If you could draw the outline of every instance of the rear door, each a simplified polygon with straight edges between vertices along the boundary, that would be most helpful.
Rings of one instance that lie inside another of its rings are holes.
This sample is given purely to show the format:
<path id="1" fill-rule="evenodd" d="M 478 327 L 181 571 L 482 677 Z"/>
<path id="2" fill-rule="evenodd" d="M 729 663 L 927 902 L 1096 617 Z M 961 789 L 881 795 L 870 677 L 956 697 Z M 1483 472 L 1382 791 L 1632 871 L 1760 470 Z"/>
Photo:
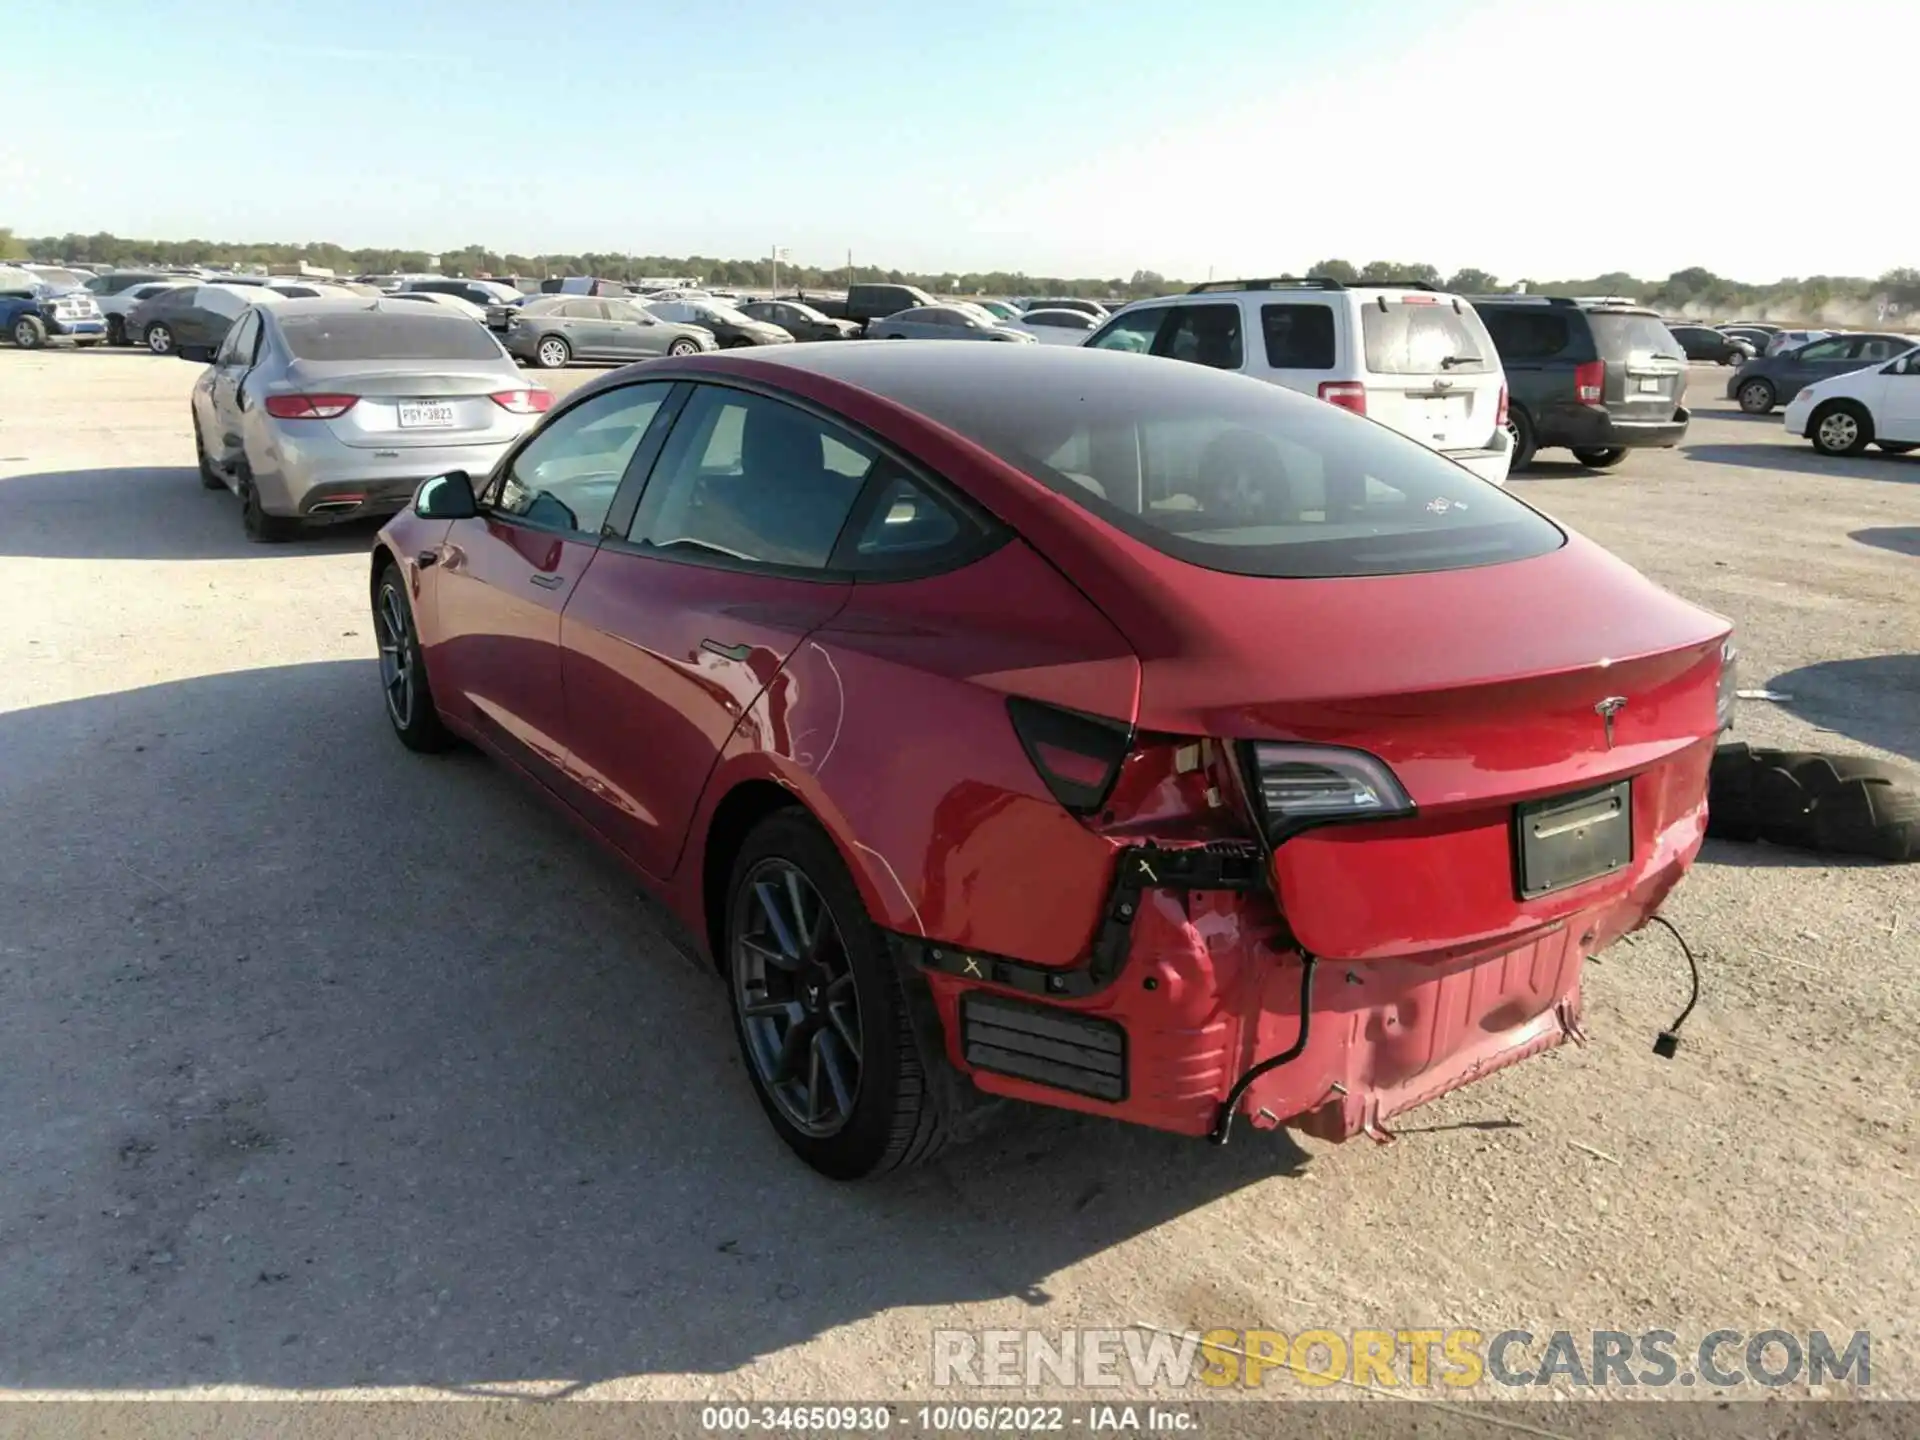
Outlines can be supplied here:
<path id="1" fill-rule="evenodd" d="M 290 357 L 285 388 L 306 394 L 350 394 L 359 398 L 344 412 L 325 421 L 333 439 L 354 449 L 387 450 L 503 443 L 518 436 L 525 424 L 491 396 L 525 388 L 486 329 L 434 305 L 282 315 L 278 324 Z"/>
<path id="2" fill-rule="evenodd" d="M 575 789 L 589 818 L 647 873 L 664 879 L 674 873 L 696 805 L 723 746 L 805 637 L 847 603 L 852 576 L 827 569 L 841 530 L 879 456 L 863 439 L 777 400 L 719 386 L 694 386 L 686 399 L 625 531 L 607 544 L 566 611 L 561 632 Z"/>
<path id="3" fill-rule="evenodd" d="M 1497 428 L 1500 392 L 1505 382 L 1499 355 L 1477 312 L 1465 301 L 1451 296 L 1381 291 L 1360 300 L 1360 351 L 1367 394 L 1367 416 L 1439 452 L 1485 448 Z"/>
<path id="4" fill-rule="evenodd" d="M 438 636 L 429 661 L 439 699 L 504 753 L 561 795 L 572 798 L 566 778 L 567 718 L 559 651 L 561 614 L 596 555 L 603 525 L 619 486 L 672 388 L 658 382 L 608 390 L 570 407 L 536 432 L 499 467 L 481 495 L 481 514 L 451 525 L 437 564 L 430 568 Z"/>
<path id="5" fill-rule="evenodd" d="M 1602 398 L 1616 420 L 1631 423 L 1658 423 L 1672 420 L 1686 392 L 1686 360 L 1682 348 L 1658 316 L 1636 312 L 1595 310 L 1587 313 L 1598 352 L 1607 369 Z"/>

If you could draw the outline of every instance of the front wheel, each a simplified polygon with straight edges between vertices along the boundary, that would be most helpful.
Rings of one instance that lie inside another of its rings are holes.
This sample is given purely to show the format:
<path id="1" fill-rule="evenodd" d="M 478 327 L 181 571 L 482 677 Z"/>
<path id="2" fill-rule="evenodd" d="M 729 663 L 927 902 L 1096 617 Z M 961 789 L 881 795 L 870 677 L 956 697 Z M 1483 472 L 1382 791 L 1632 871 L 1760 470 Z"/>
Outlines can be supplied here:
<path id="1" fill-rule="evenodd" d="M 1574 448 L 1572 453 L 1581 464 L 1590 468 L 1603 469 L 1613 468 L 1621 463 L 1628 453 L 1627 449 L 1620 447 L 1608 448 Z"/>
<path id="2" fill-rule="evenodd" d="M 1857 456 L 1863 452 L 1872 439 L 1872 424 L 1865 411 L 1850 402 L 1842 402 L 1819 410 L 1809 421 L 1808 434 L 1815 449 L 1829 456 Z"/>
<path id="3" fill-rule="evenodd" d="M 163 323 L 156 323 L 149 326 L 146 333 L 146 344 L 151 353 L 162 356 L 169 355 L 173 352 L 174 338 L 169 327 Z"/>
<path id="4" fill-rule="evenodd" d="M 1740 387 L 1737 397 L 1741 409 L 1748 414 L 1767 414 L 1773 409 L 1777 401 L 1776 392 L 1768 380 L 1756 379 L 1749 381 Z"/>
<path id="5" fill-rule="evenodd" d="M 681 357 L 699 353 L 700 349 L 699 344 L 691 340 L 682 338 L 674 341 L 669 345 L 667 352 L 670 356 Z"/>
<path id="6" fill-rule="evenodd" d="M 11 332 L 14 343 L 20 349 L 35 349 L 44 346 L 47 341 L 47 333 L 44 323 L 35 315 L 22 315 L 16 320 Z"/>
<path id="7" fill-rule="evenodd" d="M 734 861 L 729 889 L 724 952 L 736 1032 L 756 1094 L 780 1138 L 806 1163 L 832 1179 L 860 1179 L 919 1163 L 942 1149 L 951 1131 L 942 1101 L 928 1081 L 912 1031 L 902 979 L 832 840 L 798 808 L 776 812 L 750 834 Z"/>
<path id="8" fill-rule="evenodd" d="M 389 564 L 383 569 L 375 588 L 373 615 L 385 709 L 396 737 L 411 751 L 430 753 L 446 750 L 455 742 L 441 719 L 431 693 L 404 580 L 397 566 Z"/>
<path id="9" fill-rule="evenodd" d="M 535 355 L 536 364 L 541 368 L 550 369 L 564 368 L 571 359 L 570 345 L 564 340 L 554 335 L 541 340 L 536 348 Z"/>

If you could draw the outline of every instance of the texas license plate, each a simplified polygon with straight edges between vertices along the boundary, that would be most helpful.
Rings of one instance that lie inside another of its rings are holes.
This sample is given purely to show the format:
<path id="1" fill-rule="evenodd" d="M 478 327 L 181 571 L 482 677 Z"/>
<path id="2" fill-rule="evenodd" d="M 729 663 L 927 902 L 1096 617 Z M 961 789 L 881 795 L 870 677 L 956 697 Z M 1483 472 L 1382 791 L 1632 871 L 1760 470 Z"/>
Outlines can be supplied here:
<path id="1" fill-rule="evenodd" d="M 451 428 L 456 424 L 455 407 L 449 402 L 427 401 L 408 402 L 403 401 L 398 405 L 398 423 L 403 428 Z"/>
<path id="2" fill-rule="evenodd" d="M 1647 393 L 1662 393 L 1664 388 L 1664 381 L 1658 378 L 1650 377 L 1638 379 L 1638 390 Z"/>

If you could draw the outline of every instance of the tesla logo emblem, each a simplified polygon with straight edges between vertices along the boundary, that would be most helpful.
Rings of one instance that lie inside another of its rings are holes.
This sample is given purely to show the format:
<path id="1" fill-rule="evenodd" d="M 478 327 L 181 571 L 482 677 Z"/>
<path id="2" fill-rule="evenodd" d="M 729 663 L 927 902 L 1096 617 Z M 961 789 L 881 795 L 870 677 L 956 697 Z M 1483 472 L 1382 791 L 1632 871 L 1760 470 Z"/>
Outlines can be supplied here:
<path id="1" fill-rule="evenodd" d="M 1610 696 L 1602 699 L 1594 705 L 1594 711 L 1603 719 L 1607 749 L 1614 749 L 1614 716 L 1628 704 L 1625 696 Z"/>

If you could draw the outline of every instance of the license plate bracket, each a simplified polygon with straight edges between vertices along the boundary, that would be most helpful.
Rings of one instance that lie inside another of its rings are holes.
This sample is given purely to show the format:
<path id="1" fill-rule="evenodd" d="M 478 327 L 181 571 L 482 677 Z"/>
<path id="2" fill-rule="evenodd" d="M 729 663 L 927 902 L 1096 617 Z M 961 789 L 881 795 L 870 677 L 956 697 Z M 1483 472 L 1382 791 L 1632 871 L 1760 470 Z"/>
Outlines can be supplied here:
<path id="1" fill-rule="evenodd" d="M 1514 840 L 1518 891 L 1521 899 L 1531 899 L 1625 869 L 1632 859 L 1631 780 L 1623 780 L 1601 787 L 1522 803 L 1514 809 Z"/>

